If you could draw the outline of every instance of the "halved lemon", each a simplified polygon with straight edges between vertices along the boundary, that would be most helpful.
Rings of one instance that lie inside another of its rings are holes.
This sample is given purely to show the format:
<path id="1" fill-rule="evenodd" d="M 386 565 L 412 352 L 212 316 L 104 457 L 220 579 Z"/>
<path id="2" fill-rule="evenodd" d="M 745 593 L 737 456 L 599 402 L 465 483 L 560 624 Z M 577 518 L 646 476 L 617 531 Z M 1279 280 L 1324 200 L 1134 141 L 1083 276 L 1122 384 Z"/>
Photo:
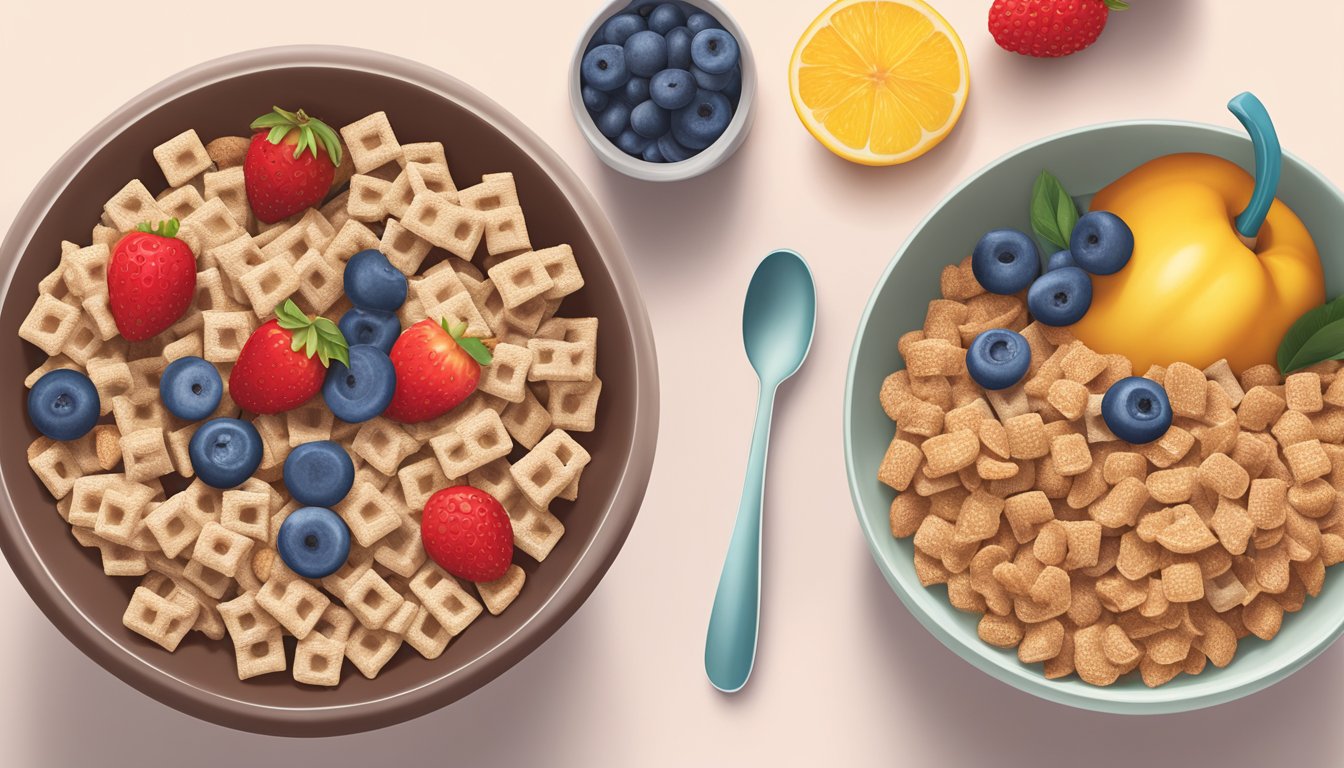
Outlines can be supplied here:
<path id="1" fill-rule="evenodd" d="M 922 0 L 838 0 L 813 21 L 797 43 L 790 62 L 790 89 L 794 108 L 807 129 L 830 151 L 848 160 L 867 165 L 894 165 L 917 158 L 939 143 L 953 129 L 963 110 L 969 90 L 969 71 L 966 53 L 959 36 L 942 16 Z"/>

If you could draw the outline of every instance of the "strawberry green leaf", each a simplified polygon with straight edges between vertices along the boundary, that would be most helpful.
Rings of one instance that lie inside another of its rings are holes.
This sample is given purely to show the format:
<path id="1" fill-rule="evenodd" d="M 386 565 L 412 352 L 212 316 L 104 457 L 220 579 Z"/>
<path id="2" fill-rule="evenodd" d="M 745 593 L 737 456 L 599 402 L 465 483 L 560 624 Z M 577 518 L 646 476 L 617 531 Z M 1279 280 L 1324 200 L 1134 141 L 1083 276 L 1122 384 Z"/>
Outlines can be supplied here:
<path id="1" fill-rule="evenodd" d="M 1068 249 L 1071 232 L 1079 217 L 1076 205 L 1056 177 L 1048 171 L 1042 171 L 1033 186 L 1030 208 L 1030 220 L 1033 231 L 1042 240 L 1060 249 Z"/>
<path id="2" fill-rule="evenodd" d="M 324 367 L 329 367 L 330 361 L 337 360 L 348 366 L 349 362 L 347 341 L 334 322 L 322 317 L 311 318 L 302 312 L 292 299 L 288 299 L 275 309 L 276 321 L 280 327 L 292 332 L 291 349 L 296 352 L 301 352 L 310 358 L 317 356 Z"/>
<path id="3" fill-rule="evenodd" d="M 1129 3 L 1124 0 L 1103 0 L 1104 3 L 1109 10 L 1116 11 L 1121 11 L 1128 10 L 1130 7 Z"/>
<path id="4" fill-rule="evenodd" d="M 252 130 L 268 129 L 267 142 L 279 145 L 294 129 L 299 132 L 295 147 L 294 157 L 298 158 L 306 151 L 311 151 L 315 158 L 320 157 L 319 148 L 326 153 L 333 165 L 340 165 L 342 157 L 340 141 L 335 131 L 323 121 L 310 117 L 301 109 L 296 112 L 290 112 L 277 106 L 271 112 L 258 118 L 251 123 Z"/>
<path id="5" fill-rule="evenodd" d="M 464 337 L 455 339 L 459 346 L 481 366 L 489 366 L 492 362 L 492 354 L 481 340 L 473 337 Z"/>
<path id="6" fill-rule="evenodd" d="M 180 230 L 180 224 L 177 218 L 172 218 L 156 223 L 142 222 L 136 226 L 137 231 L 156 235 L 167 238 L 174 238 Z"/>
<path id="7" fill-rule="evenodd" d="M 272 128 L 268 134 L 267 141 L 273 144 L 279 144 L 289 133 L 291 127 L 284 125 L 280 125 Z"/>
<path id="8" fill-rule="evenodd" d="M 319 341 L 319 337 L 315 329 L 310 325 L 305 332 L 305 354 L 311 358 L 317 353 Z"/>

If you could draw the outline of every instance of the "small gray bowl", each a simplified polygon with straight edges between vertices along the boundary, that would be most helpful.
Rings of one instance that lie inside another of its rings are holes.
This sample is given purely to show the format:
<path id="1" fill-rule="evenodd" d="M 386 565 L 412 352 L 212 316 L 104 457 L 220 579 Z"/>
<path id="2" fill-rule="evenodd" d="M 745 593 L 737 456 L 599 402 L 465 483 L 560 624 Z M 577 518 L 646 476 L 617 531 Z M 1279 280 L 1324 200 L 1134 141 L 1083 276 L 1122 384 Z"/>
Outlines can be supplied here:
<path id="1" fill-rule="evenodd" d="M 740 50 L 742 77 L 741 93 L 733 118 L 722 136 L 706 149 L 683 161 L 671 163 L 652 163 L 627 155 L 599 131 L 583 103 L 581 93 L 580 66 L 588 44 L 601 25 L 619 12 L 642 5 L 657 4 L 651 0 L 609 0 L 591 19 L 575 46 L 568 75 L 570 107 L 575 121 L 591 148 L 606 165 L 628 176 L 642 180 L 663 182 L 684 180 L 706 173 L 726 161 L 745 141 L 754 117 L 754 102 L 757 80 L 754 57 L 743 30 L 723 5 L 715 0 L 695 0 L 679 4 L 692 6 L 713 16 L 737 40 Z"/>

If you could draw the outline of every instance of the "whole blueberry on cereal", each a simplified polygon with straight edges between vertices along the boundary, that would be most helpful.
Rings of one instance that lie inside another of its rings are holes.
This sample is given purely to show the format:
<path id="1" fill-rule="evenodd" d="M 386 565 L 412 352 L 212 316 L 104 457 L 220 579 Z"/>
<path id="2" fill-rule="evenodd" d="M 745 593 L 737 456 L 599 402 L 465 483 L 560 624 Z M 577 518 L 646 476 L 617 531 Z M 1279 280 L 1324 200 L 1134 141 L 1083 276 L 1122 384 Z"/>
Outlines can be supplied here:
<path id="1" fill-rule="evenodd" d="M 613 99 L 605 110 L 596 117 L 594 122 L 600 133 L 608 138 L 613 139 L 629 126 L 630 107 L 623 102 Z"/>
<path id="2" fill-rule="evenodd" d="M 973 274 L 977 280 L 988 292 L 1009 295 L 1028 288 L 1040 273 L 1040 258 L 1036 246 L 1030 237 L 1021 231 L 1013 229 L 996 229 L 983 235 L 973 250 L 971 263 Z"/>
<path id="3" fill-rule="evenodd" d="M 581 92 L 582 99 L 587 110 L 591 113 L 596 113 L 606 108 L 609 98 L 607 94 L 589 85 L 582 85 Z"/>
<path id="4" fill-rule="evenodd" d="M 356 307 L 393 312 L 400 308 L 405 301 L 408 289 L 407 277 L 394 267 L 383 253 L 374 249 L 366 249 L 351 256 L 344 269 L 344 291 Z"/>
<path id="5" fill-rule="evenodd" d="M 679 144 L 674 135 L 670 132 L 658 139 L 655 146 L 665 162 L 679 162 L 694 156 L 695 152 Z"/>
<path id="6" fill-rule="evenodd" d="M 652 77 L 650 81 L 649 98 L 658 106 L 666 110 L 676 110 L 686 106 L 695 98 L 697 87 L 694 77 L 689 71 L 681 69 L 664 69 Z"/>
<path id="7" fill-rule="evenodd" d="M 1042 275 L 1032 283 L 1028 291 L 1027 301 L 1029 312 L 1039 321 L 1050 326 L 1066 326 L 1080 321 L 1090 306 L 1092 299 L 1092 285 L 1090 276 L 1079 267 L 1062 267 Z"/>
<path id="8" fill-rule="evenodd" d="M 648 78 L 644 77 L 631 77 L 623 88 L 618 92 L 626 104 L 631 106 L 636 105 L 649 98 L 650 86 L 650 82 Z"/>
<path id="9" fill-rule="evenodd" d="M 65 441 L 74 440 L 88 433 L 95 426 L 100 414 L 100 404 L 98 392 L 88 376 L 80 372 L 67 369 L 56 369 L 44 374 L 29 391 L 27 401 L 28 414 L 34 426 L 44 435 L 54 440 Z"/>
<path id="10" fill-rule="evenodd" d="M 353 486 L 355 471 L 353 462 L 346 450 L 338 443 L 328 440 L 304 443 L 294 448 L 285 459 L 283 466 L 283 480 L 292 497 L 301 504 L 313 506 L 332 507 L 344 500 Z"/>
<path id="11" fill-rule="evenodd" d="M 623 44 L 627 69 L 632 75 L 647 78 L 666 67 L 667 63 L 667 43 L 663 35 L 650 30 L 642 30 L 631 35 Z"/>
<path id="12" fill-rule="evenodd" d="M 732 118 L 732 107 L 727 98 L 720 93 L 700 89 L 691 103 L 673 114 L 671 131 L 678 143 L 692 150 L 702 150 L 709 146 L 725 132 Z"/>
<path id="13" fill-rule="evenodd" d="M 396 388 L 396 372 L 387 352 L 370 345 L 355 345 L 348 348 L 349 366 L 338 360 L 332 360 L 322 386 L 323 399 L 334 416 L 348 423 L 364 422 L 382 413 L 390 403 Z"/>
<path id="14" fill-rule="evenodd" d="M 701 12 L 688 15 L 686 27 L 693 36 L 706 29 L 717 29 L 721 28 L 720 23 L 712 16 L 707 13 Z"/>
<path id="15" fill-rule="evenodd" d="M 173 361 L 166 366 L 160 378 L 160 396 L 164 405 L 174 416 L 191 421 L 207 418 L 218 406 L 222 398 L 223 390 L 222 378 L 214 365 L 197 356 L 186 356 Z"/>
<path id="16" fill-rule="evenodd" d="M 261 462 L 263 451 L 262 439 L 251 422 L 242 419 L 221 417 L 209 420 L 198 428 L 189 442 L 188 451 L 194 472 L 201 481 L 214 488 L 225 489 L 236 487 L 251 477 Z"/>
<path id="17" fill-rule="evenodd" d="M 635 13 L 622 13 L 614 16 L 603 25 L 600 34 L 606 44 L 621 46 L 633 35 L 638 32 L 647 29 L 647 25 L 643 17 Z"/>
<path id="18" fill-rule="evenodd" d="M 650 139 L 655 139 L 667 133 L 671 127 L 671 118 L 670 113 L 650 100 L 641 103 L 635 106 L 631 113 L 630 124 L 634 132 L 640 136 Z"/>
<path id="19" fill-rule="evenodd" d="M 984 331 L 977 335 L 967 350 L 966 363 L 968 373 L 977 384 L 988 390 L 1001 390 L 1010 388 L 1020 382 L 1028 371 L 1031 359 L 1030 347 L 1023 336 L 1009 329 L 996 328 Z"/>
<path id="20" fill-rule="evenodd" d="M 401 331 L 399 318 L 392 312 L 354 307 L 343 314 L 338 323 L 338 327 L 349 346 L 362 345 L 371 345 L 389 353 Z"/>
<path id="21" fill-rule="evenodd" d="M 713 74 L 726 74 L 738 63 L 740 54 L 737 40 L 724 29 L 709 28 L 696 33 L 692 40 L 691 49 L 692 62 L 697 67 L 706 72 Z"/>
<path id="22" fill-rule="evenodd" d="M 648 29 L 665 36 L 669 31 L 686 23 L 686 15 L 682 9 L 674 3 L 667 2 L 656 6 L 647 18 Z"/>
<path id="23" fill-rule="evenodd" d="M 668 49 L 668 68 L 689 70 L 692 64 L 691 51 L 692 34 L 687 27 L 681 26 L 671 30 L 665 35 Z"/>
<path id="24" fill-rule="evenodd" d="M 582 83 L 603 92 L 613 91 L 624 86 L 629 76 L 625 63 L 623 48 L 619 45 L 600 45 L 584 55 L 580 67 L 580 72 Z"/>
<path id="25" fill-rule="evenodd" d="M 1134 236 L 1127 224 L 1119 217 L 1107 211 L 1091 211 L 1079 218 L 1070 236 L 1070 250 L 1079 267 L 1094 275 L 1108 275 L 1116 273 L 1128 263 L 1134 248 Z"/>
<path id="26" fill-rule="evenodd" d="M 642 157 L 645 150 L 652 143 L 653 139 L 641 135 L 632 129 L 626 129 L 615 139 L 615 143 L 618 149 L 625 153 L 634 157 Z"/>
<path id="27" fill-rule="evenodd" d="M 1101 413 L 1107 427 L 1117 437 L 1130 443 L 1139 444 L 1149 443 L 1162 437 L 1171 425 L 1173 415 L 1166 391 L 1160 384 L 1147 378 L 1130 376 L 1113 383 L 1102 396 Z"/>
<path id="28" fill-rule="evenodd" d="M 1071 252 L 1067 250 L 1062 250 L 1053 254 L 1048 258 L 1047 263 L 1046 271 L 1052 271 L 1064 267 L 1077 266 Z"/>
<path id="29" fill-rule="evenodd" d="M 277 533 L 276 546 L 277 552 L 287 567 L 300 576 L 311 579 L 323 578 L 333 573 L 346 563 L 349 554 L 351 537 L 348 527 L 338 514 L 327 508 L 318 506 L 306 506 L 295 510 L 284 519 Z"/>

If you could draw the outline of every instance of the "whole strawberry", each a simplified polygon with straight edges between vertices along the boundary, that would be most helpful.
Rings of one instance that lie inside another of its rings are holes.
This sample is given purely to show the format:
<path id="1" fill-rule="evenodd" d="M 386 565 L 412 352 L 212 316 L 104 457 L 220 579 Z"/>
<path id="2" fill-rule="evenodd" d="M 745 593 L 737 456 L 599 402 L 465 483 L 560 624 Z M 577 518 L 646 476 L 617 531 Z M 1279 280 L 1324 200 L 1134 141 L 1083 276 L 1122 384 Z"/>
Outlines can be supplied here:
<path id="1" fill-rule="evenodd" d="M 443 569 L 455 577 L 479 583 L 494 581 L 504 576 L 511 562 L 513 547 L 512 524 L 501 503 L 489 493 L 469 486 L 456 486 L 437 491 L 427 502 L 421 518 L 422 543 L 428 556 Z"/>
<path id="2" fill-rule="evenodd" d="M 989 12 L 989 29 L 998 45 L 1008 51 L 1039 58 L 1063 57 L 1086 48 L 1096 41 L 1105 27 L 1110 10 L 1126 10 L 1129 4 L 1123 0 L 995 0 Z"/>
<path id="3" fill-rule="evenodd" d="M 451 410 L 475 391 L 483 365 L 490 365 L 492 358 L 490 351 L 480 339 L 464 336 L 466 323 L 448 326 L 446 321 L 424 319 L 405 330 L 394 343 L 390 355 L 396 374 L 396 388 L 384 416 L 405 423 L 414 423 L 433 419 Z"/>
<path id="4" fill-rule="evenodd" d="M 127 341 L 140 341 L 156 335 L 172 326 L 187 310 L 194 300 L 196 283 L 196 259 L 189 246 L 176 237 L 180 225 L 176 218 L 153 225 L 141 223 L 136 230 L 125 235 L 115 244 L 108 263 L 107 278 L 109 308 L 119 332 Z"/>
<path id="5" fill-rule="evenodd" d="M 256 131 L 250 142 L 243 164 L 246 193 L 251 208 L 258 220 L 265 223 L 273 223 L 320 204 L 331 186 L 336 167 L 341 163 L 341 144 L 334 130 L 320 120 L 310 117 L 301 109 L 295 114 L 274 106 L 273 111 L 254 120 L 250 127 Z"/>
<path id="6" fill-rule="evenodd" d="M 269 414 L 287 411 L 302 405 L 320 391 L 330 360 L 337 360 L 349 365 L 347 342 L 335 324 L 324 317 L 309 318 L 289 299 L 276 310 L 276 318 L 263 324 L 246 341 L 229 376 L 229 394 L 237 405 L 253 414 Z"/>

